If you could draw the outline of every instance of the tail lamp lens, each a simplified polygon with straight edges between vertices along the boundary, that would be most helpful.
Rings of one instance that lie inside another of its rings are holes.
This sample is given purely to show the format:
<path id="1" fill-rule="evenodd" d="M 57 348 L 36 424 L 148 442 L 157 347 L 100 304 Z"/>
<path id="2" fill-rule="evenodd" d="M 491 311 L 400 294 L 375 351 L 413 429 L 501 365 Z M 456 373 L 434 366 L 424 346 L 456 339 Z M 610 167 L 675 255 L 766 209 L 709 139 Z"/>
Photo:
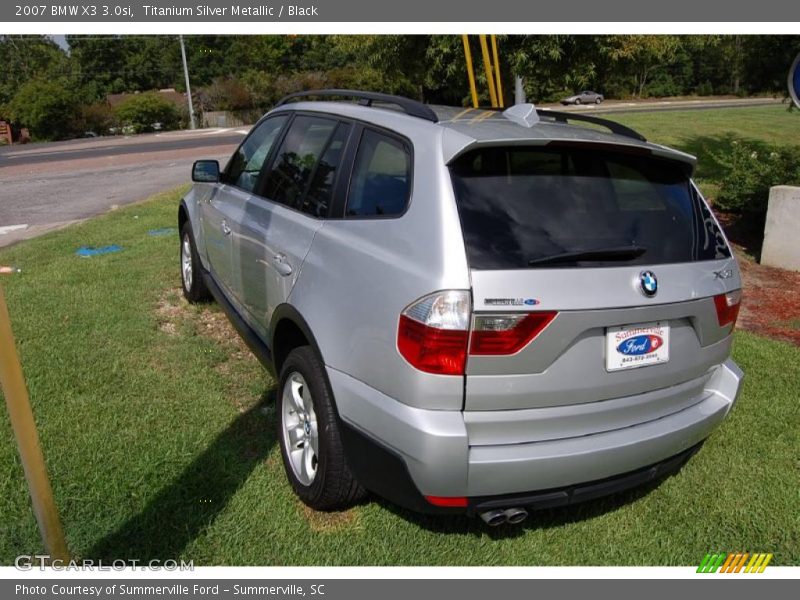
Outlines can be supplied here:
<path id="1" fill-rule="evenodd" d="M 471 313 L 471 302 L 469 292 L 464 290 L 450 290 L 425 296 L 408 307 L 401 313 L 398 330 L 398 351 L 413 367 L 428 373 L 447 375 L 463 375 L 465 371 L 469 338 L 469 321 Z"/>
<path id="2" fill-rule="evenodd" d="M 545 329 L 558 313 L 547 311 L 518 314 L 496 315 L 479 315 L 475 317 L 470 346 L 470 355 L 507 355 L 514 354 L 526 346 Z"/>
<path id="3" fill-rule="evenodd" d="M 464 497 L 451 497 L 429 496 L 425 496 L 426 500 L 432 505 L 440 507 L 457 507 L 459 508 L 468 506 L 468 498 Z"/>
<path id="4" fill-rule="evenodd" d="M 724 327 L 729 325 L 734 326 L 738 317 L 742 294 L 740 290 L 735 290 L 730 292 L 714 296 L 714 301 L 718 319 L 719 326 Z"/>

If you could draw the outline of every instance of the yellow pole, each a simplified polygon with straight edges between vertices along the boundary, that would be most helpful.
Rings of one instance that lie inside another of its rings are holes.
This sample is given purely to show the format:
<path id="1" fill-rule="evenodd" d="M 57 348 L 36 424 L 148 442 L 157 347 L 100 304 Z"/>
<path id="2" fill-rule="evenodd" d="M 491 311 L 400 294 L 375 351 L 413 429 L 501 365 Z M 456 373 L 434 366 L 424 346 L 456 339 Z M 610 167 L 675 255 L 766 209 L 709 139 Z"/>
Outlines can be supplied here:
<path id="1" fill-rule="evenodd" d="M 474 70 L 468 36 L 465 33 L 462 37 L 464 48 L 466 64 L 470 87 L 471 96 L 473 105 L 473 108 L 478 108 L 479 103 L 475 79 Z"/>
<path id="2" fill-rule="evenodd" d="M 489 88 L 491 103 L 492 107 L 497 107 L 498 105 L 494 82 L 494 77 L 485 33 L 479 36 L 487 81 Z"/>
<path id="3" fill-rule="evenodd" d="M 34 511 L 46 551 L 52 559 L 69 561 L 69 554 L 57 509 L 55 504 L 42 453 L 23 375 L 13 338 L 9 315 L 3 292 L 0 285 L 0 382 L 8 411 L 31 496 Z M 0 267 L 0 274 L 10 274 L 12 269 Z"/>
<path id="4" fill-rule="evenodd" d="M 495 34 L 491 34 L 491 39 L 494 67 L 496 78 L 496 92 L 499 107 L 504 107 L 504 103 L 501 79 L 500 66 L 499 60 L 498 47 Z"/>

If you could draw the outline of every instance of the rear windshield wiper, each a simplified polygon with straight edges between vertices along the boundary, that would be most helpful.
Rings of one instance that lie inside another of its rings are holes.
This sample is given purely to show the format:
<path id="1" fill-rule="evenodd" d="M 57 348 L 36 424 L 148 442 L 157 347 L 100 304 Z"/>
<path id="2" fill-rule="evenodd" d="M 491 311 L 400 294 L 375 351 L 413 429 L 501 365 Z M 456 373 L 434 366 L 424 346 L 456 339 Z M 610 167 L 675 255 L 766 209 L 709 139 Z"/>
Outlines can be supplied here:
<path id="1" fill-rule="evenodd" d="M 646 247 L 635 245 L 630 246 L 619 246 L 569 252 L 533 259 L 528 262 L 529 266 L 564 263 L 565 262 L 594 261 L 622 261 L 631 260 L 642 255 L 647 251 Z"/>

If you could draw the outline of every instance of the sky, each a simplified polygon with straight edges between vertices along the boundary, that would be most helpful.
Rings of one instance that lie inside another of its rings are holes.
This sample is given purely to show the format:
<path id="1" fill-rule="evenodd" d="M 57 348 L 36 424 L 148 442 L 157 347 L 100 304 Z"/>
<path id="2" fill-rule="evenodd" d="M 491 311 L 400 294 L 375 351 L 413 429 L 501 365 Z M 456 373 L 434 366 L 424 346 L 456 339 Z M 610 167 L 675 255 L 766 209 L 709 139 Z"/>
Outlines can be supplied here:
<path id="1" fill-rule="evenodd" d="M 65 38 L 65 35 L 50 35 L 49 37 L 58 45 L 65 50 L 69 50 L 69 46 Z"/>

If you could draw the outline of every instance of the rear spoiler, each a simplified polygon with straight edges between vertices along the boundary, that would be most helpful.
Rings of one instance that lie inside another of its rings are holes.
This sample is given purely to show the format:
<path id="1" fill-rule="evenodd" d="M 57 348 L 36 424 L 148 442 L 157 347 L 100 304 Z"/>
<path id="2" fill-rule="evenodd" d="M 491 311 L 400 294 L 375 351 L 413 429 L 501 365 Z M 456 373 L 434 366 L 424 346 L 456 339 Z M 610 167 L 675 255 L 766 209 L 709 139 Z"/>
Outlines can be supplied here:
<path id="1" fill-rule="evenodd" d="M 477 140 L 452 130 L 445 130 L 443 141 L 443 148 L 446 164 L 450 165 L 459 157 L 468 152 L 479 147 L 516 146 L 591 148 L 611 150 L 622 153 L 647 155 L 680 163 L 688 177 L 693 176 L 697 163 L 697 158 L 693 155 L 660 145 L 651 143 L 611 141 L 564 139 L 513 139 L 491 140 Z"/>

